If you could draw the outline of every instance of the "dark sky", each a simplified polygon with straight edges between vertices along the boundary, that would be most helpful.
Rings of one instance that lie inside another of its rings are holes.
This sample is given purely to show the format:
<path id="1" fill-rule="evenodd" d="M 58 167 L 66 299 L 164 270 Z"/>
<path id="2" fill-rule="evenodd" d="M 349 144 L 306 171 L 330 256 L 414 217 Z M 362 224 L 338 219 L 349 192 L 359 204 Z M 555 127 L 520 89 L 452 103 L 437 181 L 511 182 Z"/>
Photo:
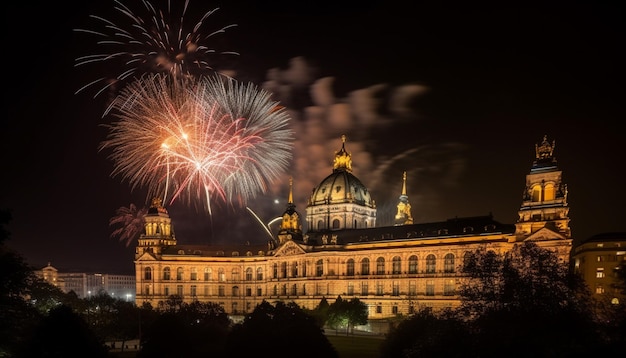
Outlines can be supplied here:
<path id="1" fill-rule="evenodd" d="M 599 233 L 626 230 L 622 205 L 626 200 L 621 173 L 626 162 L 624 145 L 624 11 L 613 1 L 555 2 L 512 4 L 508 2 L 449 2 L 439 5 L 416 2 L 364 2 L 356 7 L 337 9 L 337 2 L 316 2 L 312 5 L 263 5 L 253 2 L 229 1 L 212 3 L 190 0 L 190 18 L 219 7 L 207 23 L 209 29 L 237 23 L 216 39 L 215 45 L 241 54 L 218 64 L 237 73 L 234 78 L 269 89 L 291 112 L 295 135 L 293 164 L 283 180 L 247 205 L 266 223 L 284 211 L 289 176 L 293 176 L 296 208 L 303 215 L 308 194 L 332 169 L 333 152 L 341 147 L 341 134 L 347 135 L 346 149 L 353 154 L 354 173 L 370 190 L 378 205 L 378 223 L 384 223 L 395 211 L 403 170 L 408 172 L 408 193 L 416 222 L 438 221 L 457 216 L 493 215 L 500 222 L 515 223 L 526 179 L 534 157 L 534 145 L 545 135 L 556 141 L 555 155 L 569 189 L 571 225 L 575 243 Z M 37 268 L 49 263 L 63 271 L 132 272 L 134 247 L 109 236 L 114 229 L 107 224 L 118 207 L 143 204 L 146 196 L 110 174 L 114 165 L 97 147 L 107 134 L 101 125 L 111 119 L 103 116 L 107 98 L 76 90 L 111 68 L 73 65 L 77 57 L 100 51 L 93 39 L 71 29 L 92 27 L 91 13 L 116 21 L 120 18 L 111 1 L 75 5 L 70 2 L 29 1 L 16 4 L 13 10 L 5 12 L 5 116 L 1 128 L 3 188 L 0 192 L 0 207 L 12 212 L 10 245 Z M 212 217 L 177 203 L 169 208 L 180 244 L 267 239 L 259 225 L 244 208 L 227 205 L 217 206 Z M 137 2 L 126 2 L 136 10 Z"/>

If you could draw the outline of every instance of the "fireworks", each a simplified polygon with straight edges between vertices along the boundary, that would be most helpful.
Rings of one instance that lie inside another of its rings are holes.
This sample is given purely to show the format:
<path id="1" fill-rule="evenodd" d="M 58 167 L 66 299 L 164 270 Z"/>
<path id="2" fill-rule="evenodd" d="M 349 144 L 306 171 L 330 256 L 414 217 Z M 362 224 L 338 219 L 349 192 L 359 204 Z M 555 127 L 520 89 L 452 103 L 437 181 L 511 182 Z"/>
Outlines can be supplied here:
<path id="1" fill-rule="evenodd" d="M 189 30 L 185 21 L 189 0 L 185 0 L 182 13 L 179 17 L 172 15 L 170 0 L 166 11 L 155 8 L 153 4 L 146 0 L 142 0 L 144 15 L 138 15 L 119 1 L 115 0 L 115 10 L 123 15 L 122 19 L 127 23 L 120 25 L 97 15 L 90 15 L 102 26 L 102 30 L 73 29 L 74 31 L 95 35 L 98 39 L 97 44 L 102 46 L 107 52 L 83 56 L 76 59 L 75 66 L 106 62 L 102 69 L 120 68 L 121 72 L 101 77 L 80 88 L 76 94 L 92 86 L 101 86 L 95 97 L 118 82 L 133 78 L 144 73 L 167 73 L 175 78 L 187 75 L 213 73 L 214 68 L 208 58 L 216 59 L 218 55 L 239 55 L 231 51 L 216 51 L 205 42 L 217 35 L 236 25 L 231 24 L 205 34 L 202 33 L 206 21 L 218 8 L 205 13 L 195 25 Z"/>
<path id="2" fill-rule="evenodd" d="M 288 126 L 289 117 L 284 109 L 271 100 L 269 93 L 251 84 L 244 85 L 234 80 L 218 76 L 190 78 L 180 81 L 163 74 L 145 75 L 126 86 L 104 114 L 114 114 L 117 120 L 108 125 L 109 135 L 101 144 L 101 149 L 112 149 L 110 156 L 114 163 L 113 176 L 119 176 L 128 181 L 132 188 L 147 187 L 149 197 L 164 195 L 164 203 L 169 195 L 169 204 L 178 199 L 192 201 L 202 197 L 209 213 L 211 200 L 219 199 L 230 202 L 238 201 L 242 204 L 259 193 L 265 192 L 269 184 L 284 172 L 291 158 L 292 133 Z"/>
<path id="3" fill-rule="evenodd" d="M 147 206 L 139 209 L 133 204 L 131 203 L 129 207 L 121 207 L 116 210 L 116 216 L 110 219 L 109 226 L 122 225 L 114 230 L 111 235 L 111 238 L 118 237 L 119 241 L 124 241 L 127 247 L 142 233 L 144 226 L 144 218 L 147 213 Z"/>

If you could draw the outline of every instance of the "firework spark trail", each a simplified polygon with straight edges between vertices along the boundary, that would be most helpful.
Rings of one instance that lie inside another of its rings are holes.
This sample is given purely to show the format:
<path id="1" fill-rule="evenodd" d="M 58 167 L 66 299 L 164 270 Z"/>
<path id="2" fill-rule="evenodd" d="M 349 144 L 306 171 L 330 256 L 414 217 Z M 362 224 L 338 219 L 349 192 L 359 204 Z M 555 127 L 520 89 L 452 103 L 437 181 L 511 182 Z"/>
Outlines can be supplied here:
<path id="1" fill-rule="evenodd" d="M 74 29 L 74 31 L 98 37 L 97 45 L 102 46 L 107 52 L 82 56 L 76 59 L 75 67 L 101 63 L 110 64 L 106 68 L 119 68 L 115 66 L 110 66 L 111 61 L 119 66 L 121 72 L 102 77 L 90 82 L 77 90 L 77 94 L 92 86 L 101 85 L 94 98 L 118 82 L 133 78 L 145 73 L 167 73 L 175 78 L 195 74 L 205 75 L 217 71 L 208 59 L 221 55 L 238 55 L 237 51 L 218 51 L 208 46 L 207 41 L 216 36 L 237 25 L 233 24 L 225 26 L 206 35 L 202 31 L 208 18 L 220 8 L 216 8 L 203 14 L 200 20 L 188 31 L 185 19 L 190 0 L 186 0 L 180 16 L 176 17 L 172 14 L 169 0 L 166 12 L 157 8 L 147 0 L 141 0 L 145 14 L 137 14 L 119 0 L 115 0 L 114 10 L 121 14 L 125 23 L 120 25 L 101 16 L 91 15 L 90 18 L 94 19 L 102 26 L 102 30 Z M 175 17 L 177 21 L 169 21 Z"/>
<path id="2" fill-rule="evenodd" d="M 210 200 L 215 199 L 244 204 L 251 198 L 266 191 L 269 184 L 283 174 L 291 159 L 293 134 L 288 125 L 289 117 L 284 109 L 271 100 L 269 93 L 251 84 L 243 85 L 233 80 L 218 76 L 187 79 L 183 81 L 175 80 L 163 73 L 143 76 L 127 85 L 104 113 L 116 116 L 117 120 L 107 125 L 109 132 L 107 139 L 101 143 L 100 150 L 111 149 L 110 159 L 114 162 L 113 176 L 120 176 L 129 182 L 132 189 L 147 187 L 150 197 L 170 196 L 170 204 L 179 199 L 191 202 L 204 197 L 204 205 L 210 211 Z"/>
<path id="3" fill-rule="evenodd" d="M 116 216 L 110 219 L 109 224 L 110 226 L 121 225 L 111 233 L 111 238 L 118 237 L 119 241 L 124 241 L 127 248 L 142 232 L 144 223 L 144 218 L 147 213 L 147 209 L 146 207 L 139 209 L 133 204 L 131 203 L 129 207 L 121 207 L 116 210 Z"/>

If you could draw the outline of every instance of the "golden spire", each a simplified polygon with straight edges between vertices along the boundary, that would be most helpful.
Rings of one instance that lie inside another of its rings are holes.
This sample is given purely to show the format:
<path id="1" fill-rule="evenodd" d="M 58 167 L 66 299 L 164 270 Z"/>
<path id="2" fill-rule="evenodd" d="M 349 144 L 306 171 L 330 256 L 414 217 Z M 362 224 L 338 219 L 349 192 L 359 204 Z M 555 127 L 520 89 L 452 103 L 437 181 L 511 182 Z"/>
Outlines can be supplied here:
<path id="1" fill-rule="evenodd" d="M 341 150 L 335 152 L 335 157 L 333 165 L 333 170 L 339 170 L 343 169 L 349 172 L 353 171 L 352 170 L 351 165 L 351 154 L 346 151 L 345 148 L 346 136 L 342 134 L 342 145 Z"/>
<path id="2" fill-rule="evenodd" d="M 402 225 L 413 224 L 413 219 L 411 213 L 411 206 L 409 202 L 406 187 L 406 177 L 407 179 L 406 171 L 403 172 L 403 177 L 402 192 L 399 198 L 399 202 L 397 206 L 397 213 L 395 217 L 395 225 Z"/>
<path id="3" fill-rule="evenodd" d="M 404 171 L 403 174 L 403 180 L 402 193 L 401 195 L 405 196 L 407 195 L 406 188 L 406 171 Z"/>
<path id="4" fill-rule="evenodd" d="M 289 182 L 290 187 L 289 188 L 288 203 L 291 204 L 293 203 L 293 189 L 292 191 L 293 183 L 293 179 L 294 178 L 290 177 Z"/>

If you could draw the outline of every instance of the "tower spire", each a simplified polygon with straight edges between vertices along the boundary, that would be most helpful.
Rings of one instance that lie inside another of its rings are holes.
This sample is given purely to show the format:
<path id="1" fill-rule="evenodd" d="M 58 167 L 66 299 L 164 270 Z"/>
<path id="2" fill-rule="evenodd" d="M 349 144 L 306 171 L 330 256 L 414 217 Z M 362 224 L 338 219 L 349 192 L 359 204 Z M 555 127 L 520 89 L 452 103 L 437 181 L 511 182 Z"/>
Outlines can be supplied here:
<path id="1" fill-rule="evenodd" d="M 302 227 L 299 213 L 296 210 L 295 205 L 293 202 L 293 178 L 290 176 L 289 183 L 290 189 L 289 187 L 288 201 L 285 212 L 283 213 L 279 233 L 278 232 L 279 245 L 283 245 L 286 241 L 295 239 L 298 240 L 302 238 Z"/>
<path id="2" fill-rule="evenodd" d="M 399 202 L 397 206 L 397 213 L 395 217 L 395 226 L 413 224 L 413 219 L 411 213 L 411 206 L 408 199 L 407 191 L 406 187 L 406 183 L 407 175 L 405 170 L 403 173 L 403 178 L 402 191 L 399 197 Z"/>
<path id="3" fill-rule="evenodd" d="M 402 191 L 401 195 L 403 196 L 407 196 L 406 187 L 406 171 L 404 171 L 403 174 L 403 182 Z"/>

